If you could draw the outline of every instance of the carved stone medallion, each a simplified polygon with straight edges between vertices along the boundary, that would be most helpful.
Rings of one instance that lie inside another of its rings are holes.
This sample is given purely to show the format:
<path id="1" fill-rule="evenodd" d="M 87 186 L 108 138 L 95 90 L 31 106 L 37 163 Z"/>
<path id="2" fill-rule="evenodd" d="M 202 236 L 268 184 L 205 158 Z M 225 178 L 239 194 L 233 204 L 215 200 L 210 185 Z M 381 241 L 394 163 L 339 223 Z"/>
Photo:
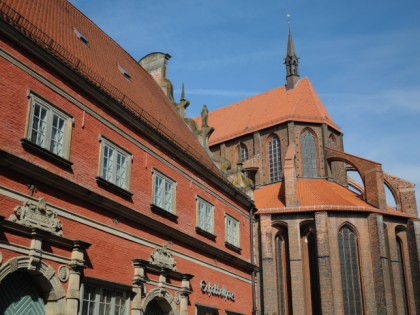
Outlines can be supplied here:
<path id="1" fill-rule="evenodd" d="M 14 213 L 9 218 L 10 221 L 14 222 L 33 228 L 38 228 L 52 233 L 59 236 L 63 235 L 61 222 L 57 219 L 57 215 L 55 211 L 51 209 L 47 208 L 45 199 L 41 198 L 37 203 L 30 201 L 25 202 L 23 206 L 19 206 L 14 209 Z"/>
<path id="2" fill-rule="evenodd" d="M 156 248 L 154 252 L 151 254 L 150 263 L 157 266 L 170 269 L 174 271 L 176 270 L 176 264 L 175 260 L 172 256 L 172 253 L 168 250 L 166 246 L 163 246 L 159 248 Z"/>
<path id="3" fill-rule="evenodd" d="M 61 282 L 66 282 L 68 280 L 69 276 L 69 267 L 65 265 L 61 265 L 58 269 L 58 278 L 59 278 Z"/>

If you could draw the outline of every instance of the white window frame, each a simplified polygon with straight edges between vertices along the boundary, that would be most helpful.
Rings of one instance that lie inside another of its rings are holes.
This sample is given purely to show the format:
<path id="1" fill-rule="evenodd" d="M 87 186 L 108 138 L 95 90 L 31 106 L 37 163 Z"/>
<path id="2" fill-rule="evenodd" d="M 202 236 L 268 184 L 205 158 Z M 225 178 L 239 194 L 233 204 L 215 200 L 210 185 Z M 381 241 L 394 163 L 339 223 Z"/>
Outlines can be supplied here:
<path id="1" fill-rule="evenodd" d="M 234 246 L 238 248 L 240 248 L 240 222 L 229 214 L 225 214 L 225 239 L 226 243 Z"/>
<path id="2" fill-rule="evenodd" d="M 80 302 L 79 315 L 84 315 L 89 314 L 89 308 L 93 305 L 94 309 L 93 310 L 92 315 L 105 315 L 110 314 L 114 315 L 116 310 L 117 294 L 118 293 L 122 294 L 122 303 L 118 306 L 126 308 L 123 311 L 118 313 L 120 315 L 129 315 L 129 291 L 121 288 L 116 288 L 109 286 L 87 283 L 83 283 L 81 287 L 80 294 Z M 101 299 L 103 296 L 104 290 L 111 292 L 110 300 L 106 301 L 105 303 L 110 304 L 110 308 L 108 313 L 100 312 L 100 305 L 104 303 Z M 89 287 L 95 290 L 94 296 L 89 296 L 87 300 L 85 297 L 86 287 Z M 87 313 L 83 312 L 85 304 L 88 303 L 87 308 L 88 306 Z"/>
<path id="3" fill-rule="evenodd" d="M 196 226 L 200 229 L 206 232 L 210 233 L 214 235 L 214 205 L 213 205 L 204 199 L 198 196 L 196 198 L 197 202 L 196 203 L 197 215 Z"/>
<path id="4" fill-rule="evenodd" d="M 101 145 L 100 150 L 99 177 L 129 192 L 130 187 L 131 167 L 132 155 L 106 138 L 102 136 L 100 138 Z M 123 167 L 124 165 L 125 176 L 122 182 L 120 182 L 121 174 L 120 159 L 124 158 Z M 106 153 L 110 158 L 110 162 L 105 163 Z"/>
<path id="5" fill-rule="evenodd" d="M 176 214 L 176 182 L 156 169 L 152 169 L 152 204 L 156 206 L 161 209 L 173 214 Z M 162 190 L 162 196 L 157 195 L 158 189 Z M 170 198 L 170 202 L 167 202 L 167 198 Z"/>
<path id="6" fill-rule="evenodd" d="M 28 122 L 26 130 L 26 139 L 30 142 L 62 158 L 69 160 L 71 134 L 73 122 L 73 118 L 68 114 L 63 111 L 32 92 L 29 92 L 29 101 Z M 35 118 L 36 108 L 40 108 L 44 116 L 42 119 Z M 60 121 L 61 127 L 56 129 L 57 125 L 55 123 Z M 55 141 L 59 144 L 56 146 L 52 146 Z M 54 130 L 57 130 L 55 136 L 54 135 Z"/>

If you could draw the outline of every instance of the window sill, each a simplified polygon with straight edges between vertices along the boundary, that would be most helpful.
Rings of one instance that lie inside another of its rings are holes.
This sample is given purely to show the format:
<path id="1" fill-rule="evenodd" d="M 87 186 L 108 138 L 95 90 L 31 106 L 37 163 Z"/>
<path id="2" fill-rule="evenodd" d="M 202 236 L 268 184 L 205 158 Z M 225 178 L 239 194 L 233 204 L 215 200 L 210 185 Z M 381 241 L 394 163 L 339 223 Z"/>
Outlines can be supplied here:
<path id="1" fill-rule="evenodd" d="M 101 177 L 97 176 L 96 179 L 97 184 L 101 187 L 106 189 L 121 196 L 126 199 L 131 199 L 133 193 L 130 192 L 125 189 L 118 186 L 108 181 Z"/>
<path id="2" fill-rule="evenodd" d="M 203 236 L 212 240 L 213 241 L 217 240 L 216 239 L 216 235 L 213 234 L 207 231 L 206 231 L 199 227 L 197 227 L 195 228 L 197 233 Z"/>
<path id="3" fill-rule="evenodd" d="M 150 207 L 152 211 L 153 212 L 167 218 L 168 219 L 177 223 L 178 217 L 177 215 L 162 208 L 154 204 L 150 204 Z"/>
<path id="4" fill-rule="evenodd" d="M 228 242 L 225 242 L 225 246 L 230 249 L 238 253 L 241 253 L 241 248 L 238 247 Z"/>
<path id="5" fill-rule="evenodd" d="M 23 138 L 25 139 L 21 139 L 21 143 L 24 149 L 33 153 L 41 157 L 46 159 L 55 164 L 63 168 L 70 168 L 73 164 L 72 162 L 66 159 L 55 154 L 50 151 L 35 144 L 27 139 Z"/>

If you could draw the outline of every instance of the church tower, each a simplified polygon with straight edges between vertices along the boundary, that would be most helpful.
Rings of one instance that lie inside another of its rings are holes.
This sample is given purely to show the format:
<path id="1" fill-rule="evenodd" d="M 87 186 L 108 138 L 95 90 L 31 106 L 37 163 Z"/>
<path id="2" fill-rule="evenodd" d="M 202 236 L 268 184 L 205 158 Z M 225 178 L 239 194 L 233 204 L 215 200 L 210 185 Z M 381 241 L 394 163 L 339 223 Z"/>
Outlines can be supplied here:
<path id="1" fill-rule="evenodd" d="M 300 78 L 298 68 L 299 63 L 299 59 L 295 51 L 294 45 L 291 33 L 290 26 L 290 22 L 289 20 L 288 42 L 287 48 L 287 52 L 285 57 L 286 73 L 286 90 L 289 90 L 294 88 L 297 84 Z"/>

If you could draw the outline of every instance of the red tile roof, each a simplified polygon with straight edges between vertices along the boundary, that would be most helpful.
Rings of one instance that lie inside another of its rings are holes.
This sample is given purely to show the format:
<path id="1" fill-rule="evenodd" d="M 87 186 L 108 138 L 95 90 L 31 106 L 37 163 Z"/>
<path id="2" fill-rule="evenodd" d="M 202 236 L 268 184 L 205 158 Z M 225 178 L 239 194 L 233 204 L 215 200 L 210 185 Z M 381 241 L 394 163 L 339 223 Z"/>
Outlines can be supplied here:
<path id="1" fill-rule="evenodd" d="M 143 121 L 156 129 L 207 167 L 219 172 L 196 139 L 153 79 L 128 53 L 69 2 L 64 0 L 5 0 L 0 3 L 1 15 L 13 25 L 64 62 L 87 78 L 102 90 L 121 102 L 121 104 L 133 112 Z M 74 29 L 83 34 L 89 43 L 85 45 L 78 37 Z M 129 81 L 121 72 L 119 66 L 125 69 L 131 77 Z M 25 18 L 20 20 L 19 15 Z"/>
<path id="2" fill-rule="evenodd" d="M 297 179 L 297 193 L 299 206 L 295 207 L 286 207 L 284 201 L 282 186 L 283 182 L 267 185 L 255 190 L 254 194 L 255 204 L 258 210 L 257 214 L 266 213 L 274 213 L 279 212 L 283 213 L 292 212 L 306 212 L 326 210 L 342 211 L 371 212 L 377 212 L 394 215 L 410 217 L 411 216 L 388 207 L 387 211 L 380 210 L 370 205 L 361 199 L 358 194 L 336 183 L 323 179 Z"/>
<path id="3" fill-rule="evenodd" d="M 338 130 L 340 129 L 333 121 L 314 89 L 308 78 L 302 78 L 294 89 L 288 90 L 283 86 L 274 89 L 227 106 L 215 110 L 209 113 L 208 120 L 208 124 L 216 129 L 209 140 L 211 145 L 217 144 L 237 137 L 258 130 L 291 120 L 306 122 L 325 123 Z M 195 120 L 201 126 L 201 117 L 196 117 Z"/>

